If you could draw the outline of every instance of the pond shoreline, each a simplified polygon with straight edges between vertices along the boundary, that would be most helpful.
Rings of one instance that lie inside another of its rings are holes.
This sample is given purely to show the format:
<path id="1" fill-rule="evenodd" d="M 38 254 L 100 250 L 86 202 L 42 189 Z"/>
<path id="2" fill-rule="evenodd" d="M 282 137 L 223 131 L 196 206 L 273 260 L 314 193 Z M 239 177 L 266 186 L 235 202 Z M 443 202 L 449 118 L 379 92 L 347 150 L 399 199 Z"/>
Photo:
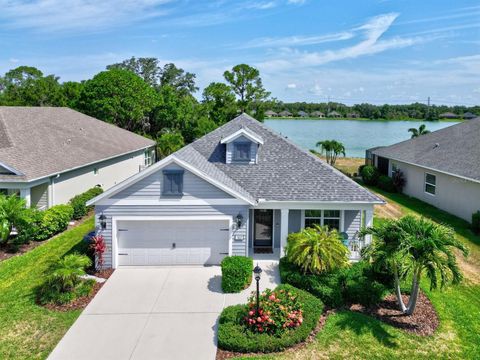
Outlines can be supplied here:
<path id="1" fill-rule="evenodd" d="M 332 121 L 332 120 L 337 121 L 357 121 L 380 122 L 389 122 L 410 121 L 414 122 L 437 123 L 442 122 L 453 123 L 458 123 L 463 122 L 468 120 L 458 119 L 441 119 L 437 120 L 415 119 L 411 118 L 405 119 L 380 119 L 358 118 L 325 118 L 303 117 L 265 117 L 264 121 L 265 120 L 302 120 L 323 121 L 327 120 Z"/>

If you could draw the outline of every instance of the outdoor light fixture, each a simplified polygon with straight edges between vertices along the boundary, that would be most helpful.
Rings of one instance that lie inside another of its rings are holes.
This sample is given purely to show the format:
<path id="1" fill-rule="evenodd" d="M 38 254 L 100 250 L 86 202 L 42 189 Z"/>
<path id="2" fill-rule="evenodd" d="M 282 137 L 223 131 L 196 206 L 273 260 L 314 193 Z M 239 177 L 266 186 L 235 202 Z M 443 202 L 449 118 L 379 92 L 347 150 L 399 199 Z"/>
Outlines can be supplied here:
<path id="1" fill-rule="evenodd" d="M 239 229 L 241 227 L 243 222 L 243 218 L 242 214 L 239 213 L 236 217 L 236 224 Z"/>
<path id="2" fill-rule="evenodd" d="M 259 283 L 261 276 L 262 270 L 257 263 L 253 271 L 255 275 L 256 285 L 256 314 L 258 317 L 259 313 L 259 293 L 260 295 L 259 288 Z"/>
<path id="3" fill-rule="evenodd" d="M 100 225 L 102 230 L 105 230 L 107 226 L 106 219 L 107 219 L 105 215 L 104 216 L 103 211 L 99 217 Z"/>

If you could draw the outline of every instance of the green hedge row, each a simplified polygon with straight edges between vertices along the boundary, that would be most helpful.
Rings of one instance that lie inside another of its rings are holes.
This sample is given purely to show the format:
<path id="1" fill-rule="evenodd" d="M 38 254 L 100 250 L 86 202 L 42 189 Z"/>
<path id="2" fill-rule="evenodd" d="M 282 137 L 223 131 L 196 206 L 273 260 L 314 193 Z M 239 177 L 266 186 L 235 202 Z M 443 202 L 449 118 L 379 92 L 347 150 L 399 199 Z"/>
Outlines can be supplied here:
<path id="1" fill-rule="evenodd" d="M 239 256 L 230 256 L 223 259 L 221 263 L 222 279 L 222 288 L 225 293 L 234 293 L 242 291 L 249 286 L 252 280 L 253 264 L 253 259 L 249 257 Z"/>
<path id="2" fill-rule="evenodd" d="M 230 351 L 245 353 L 252 352 L 260 352 L 264 353 L 281 351 L 298 343 L 305 341 L 311 332 L 314 330 L 323 311 L 323 304 L 319 299 L 305 291 L 293 287 L 289 285 L 280 285 L 274 291 L 283 289 L 296 293 L 303 309 L 303 324 L 297 328 L 287 331 L 279 336 L 268 335 L 264 333 L 260 334 L 247 331 L 242 323 L 243 319 L 247 313 L 247 309 L 246 305 L 238 305 L 225 308 L 222 312 L 219 319 L 218 334 L 218 344 L 219 348 Z"/>
<path id="3" fill-rule="evenodd" d="M 85 216 L 92 207 L 87 207 L 86 202 L 103 193 L 103 188 L 97 186 L 90 189 L 85 192 L 75 196 L 68 202 L 73 208 L 73 219 L 77 220 Z"/>
<path id="4" fill-rule="evenodd" d="M 280 260 L 280 274 L 282 282 L 307 291 L 319 298 L 327 305 L 331 307 L 338 307 L 352 303 L 359 303 L 367 306 L 380 302 L 391 290 L 393 286 L 391 281 L 391 277 L 387 274 L 376 272 L 369 264 L 364 261 L 360 261 L 347 268 L 328 273 L 318 275 L 308 274 L 303 274 L 300 268 L 295 265 L 288 262 L 285 257 Z"/>

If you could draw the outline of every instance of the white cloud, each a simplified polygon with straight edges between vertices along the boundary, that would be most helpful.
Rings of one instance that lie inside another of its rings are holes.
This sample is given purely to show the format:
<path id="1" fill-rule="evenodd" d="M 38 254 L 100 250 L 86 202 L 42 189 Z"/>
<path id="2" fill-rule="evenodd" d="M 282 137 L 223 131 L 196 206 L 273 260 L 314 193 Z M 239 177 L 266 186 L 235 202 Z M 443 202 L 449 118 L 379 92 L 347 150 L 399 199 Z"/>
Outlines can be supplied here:
<path id="1" fill-rule="evenodd" d="M 292 4 L 298 5 L 302 5 L 302 4 L 306 3 L 306 0 L 288 0 L 287 3 Z"/>
<path id="2" fill-rule="evenodd" d="M 296 89 L 297 87 L 298 86 L 294 83 L 291 83 L 287 85 L 287 88 L 290 89 Z"/>
<path id="3" fill-rule="evenodd" d="M 280 38 L 260 38 L 250 41 L 240 48 L 249 48 L 274 47 L 295 46 L 314 45 L 323 43 L 339 41 L 351 39 L 354 35 L 354 33 L 348 31 L 336 33 L 323 35 L 311 36 L 292 36 Z"/>
<path id="4" fill-rule="evenodd" d="M 30 28 L 43 31 L 86 30 L 102 29 L 121 24 L 134 22 L 142 19 L 166 15 L 166 10 L 161 7 L 172 0 L 106 0 L 102 1 L 88 0 L 74 0 L 70 1 L 60 0 L 34 0 L 26 2 L 19 0 L 0 0 L 0 18 L 7 26 L 22 28 Z"/>

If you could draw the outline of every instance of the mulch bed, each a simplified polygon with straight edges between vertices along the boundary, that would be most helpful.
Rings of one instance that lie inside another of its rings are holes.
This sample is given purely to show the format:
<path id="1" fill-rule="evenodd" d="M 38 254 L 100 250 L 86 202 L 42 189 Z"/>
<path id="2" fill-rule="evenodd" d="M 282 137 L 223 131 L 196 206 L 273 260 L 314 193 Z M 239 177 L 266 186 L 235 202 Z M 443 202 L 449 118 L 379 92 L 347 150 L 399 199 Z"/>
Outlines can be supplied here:
<path id="1" fill-rule="evenodd" d="M 438 315 L 430 301 L 421 290 L 419 296 L 414 314 L 409 316 L 405 315 L 400 311 L 394 294 L 388 295 L 382 302 L 375 306 L 369 308 L 356 304 L 349 307 L 351 311 L 359 312 L 373 317 L 381 321 L 408 332 L 423 336 L 428 336 L 433 334 L 439 325 L 439 320 Z M 408 303 L 409 295 L 402 295 L 404 303 Z"/>
<path id="2" fill-rule="evenodd" d="M 64 232 L 62 232 L 48 239 L 41 241 L 31 241 L 27 244 L 23 244 L 19 246 L 17 250 L 16 250 L 9 245 L 4 246 L 0 246 L 0 262 L 15 256 L 22 255 L 47 242 Z M 79 220 L 75 221 L 73 225 L 69 225 L 65 231 L 75 227 L 83 223 L 93 212 L 91 212 L 83 218 Z"/>
<path id="3" fill-rule="evenodd" d="M 43 306 L 50 310 L 59 311 L 64 312 L 73 310 L 84 309 L 95 296 L 97 293 L 105 283 L 95 283 L 92 290 L 91 295 L 82 297 L 76 299 L 72 302 L 67 304 L 60 305 L 52 304 L 47 304 Z M 91 275 L 107 279 L 111 276 L 114 270 L 112 269 L 107 269 L 96 272 L 92 272 Z"/>
<path id="4" fill-rule="evenodd" d="M 283 354 L 294 352 L 304 347 L 308 344 L 314 341 L 318 332 L 323 328 L 325 324 L 327 319 L 331 314 L 335 313 L 335 310 L 331 309 L 325 309 L 320 318 L 314 330 L 310 334 L 305 341 L 297 344 L 281 352 Z M 223 350 L 218 348 L 216 355 L 216 360 L 222 360 L 229 359 L 237 357 L 251 357 L 258 356 L 260 353 L 242 353 L 234 352 Z"/>

